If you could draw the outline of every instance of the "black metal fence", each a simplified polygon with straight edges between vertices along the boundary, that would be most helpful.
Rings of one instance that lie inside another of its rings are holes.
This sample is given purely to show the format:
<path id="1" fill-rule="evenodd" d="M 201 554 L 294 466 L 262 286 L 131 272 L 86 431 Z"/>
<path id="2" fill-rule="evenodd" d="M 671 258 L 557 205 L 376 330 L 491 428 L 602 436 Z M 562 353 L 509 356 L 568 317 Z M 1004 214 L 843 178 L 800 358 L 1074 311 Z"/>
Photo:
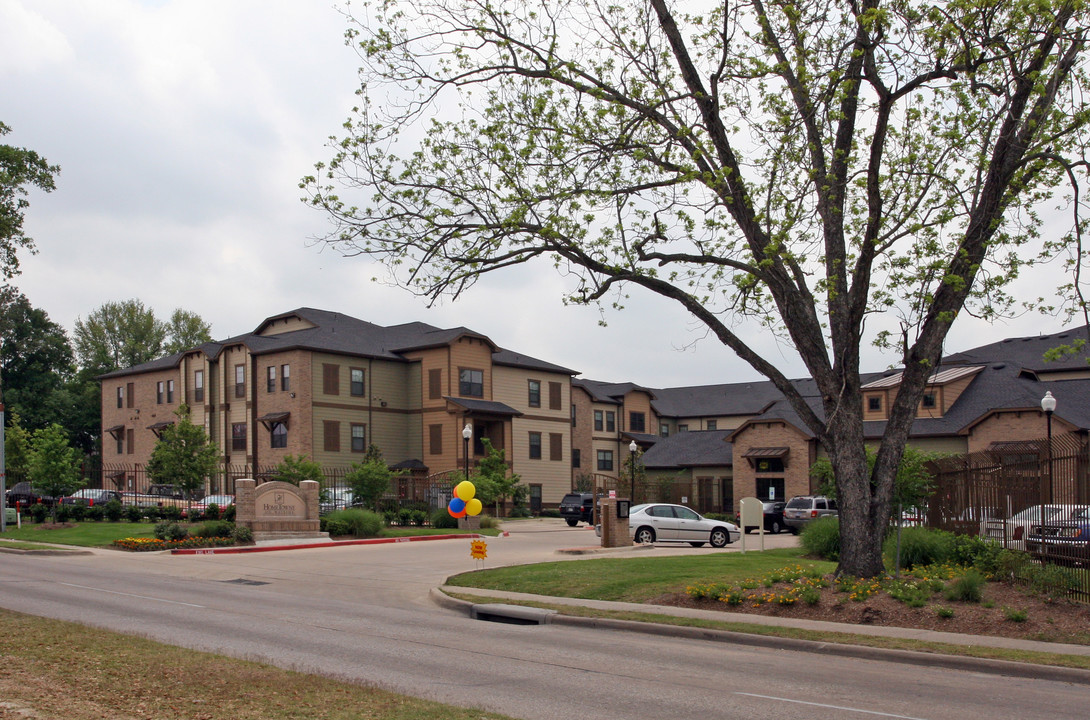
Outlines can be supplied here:
<path id="1" fill-rule="evenodd" d="M 936 490 L 927 506 L 926 522 L 928 526 L 968 535 L 981 535 L 995 540 L 1005 547 L 1020 550 L 1044 550 L 1036 555 L 1038 560 L 1059 560 L 1048 556 L 1046 544 L 1035 545 L 1030 535 L 1043 516 L 1062 520 L 1090 506 L 1090 453 L 1084 438 L 1075 432 L 1037 440 L 996 443 L 988 450 L 965 455 L 937 459 L 930 464 Z M 1090 589 L 1090 563 L 1075 563 L 1065 560 L 1065 564 L 1072 564 L 1081 595 Z"/>

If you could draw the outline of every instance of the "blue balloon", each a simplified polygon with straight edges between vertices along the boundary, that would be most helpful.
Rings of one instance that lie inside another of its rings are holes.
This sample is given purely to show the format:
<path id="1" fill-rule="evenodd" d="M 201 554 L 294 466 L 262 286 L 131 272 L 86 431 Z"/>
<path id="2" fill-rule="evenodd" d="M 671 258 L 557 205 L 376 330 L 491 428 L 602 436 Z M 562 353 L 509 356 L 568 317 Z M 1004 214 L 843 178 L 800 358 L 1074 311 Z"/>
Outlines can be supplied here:
<path id="1" fill-rule="evenodd" d="M 451 499 L 450 503 L 448 508 L 449 512 L 456 514 L 463 512 L 465 508 L 465 501 L 456 497 Z"/>

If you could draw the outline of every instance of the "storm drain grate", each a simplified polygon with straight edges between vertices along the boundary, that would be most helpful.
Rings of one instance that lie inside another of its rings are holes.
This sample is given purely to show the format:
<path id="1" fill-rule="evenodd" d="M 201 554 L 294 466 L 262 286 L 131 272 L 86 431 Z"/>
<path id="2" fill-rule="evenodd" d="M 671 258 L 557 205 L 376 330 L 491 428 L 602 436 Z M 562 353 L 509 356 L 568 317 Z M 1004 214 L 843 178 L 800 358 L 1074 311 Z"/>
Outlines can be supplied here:
<path id="1" fill-rule="evenodd" d="M 252 580 L 243 578 L 234 579 L 225 581 L 222 582 L 233 584 L 245 585 L 250 586 L 260 586 L 269 584 L 268 582 Z"/>

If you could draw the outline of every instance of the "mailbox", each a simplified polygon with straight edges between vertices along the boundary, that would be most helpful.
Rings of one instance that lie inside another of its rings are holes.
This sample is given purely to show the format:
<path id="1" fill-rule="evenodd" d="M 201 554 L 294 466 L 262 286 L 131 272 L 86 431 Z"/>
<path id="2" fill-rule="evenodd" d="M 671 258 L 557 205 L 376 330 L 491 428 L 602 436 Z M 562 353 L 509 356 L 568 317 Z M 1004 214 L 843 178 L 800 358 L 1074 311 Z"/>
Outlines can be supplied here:
<path id="1" fill-rule="evenodd" d="M 618 499 L 616 504 L 617 512 L 617 519 L 625 519 L 629 518 L 630 512 L 631 500 L 623 499 Z"/>

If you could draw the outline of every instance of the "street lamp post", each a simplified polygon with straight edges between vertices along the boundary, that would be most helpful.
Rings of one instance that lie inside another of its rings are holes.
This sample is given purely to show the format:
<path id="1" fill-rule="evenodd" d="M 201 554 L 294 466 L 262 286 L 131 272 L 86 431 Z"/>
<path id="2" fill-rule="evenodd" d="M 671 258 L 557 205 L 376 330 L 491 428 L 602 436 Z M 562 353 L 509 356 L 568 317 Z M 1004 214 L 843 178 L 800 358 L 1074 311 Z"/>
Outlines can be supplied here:
<path id="1" fill-rule="evenodd" d="M 465 480 L 469 481 L 469 442 L 472 435 L 472 425 L 467 422 L 462 430 L 462 434 L 464 445 L 464 470 Z"/>
<path id="2" fill-rule="evenodd" d="M 1044 504 L 1053 502 L 1053 460 L 1052 437 L 1052 416 L 1058 403 L 1050 391 L 1047 391 L 1041 402 L 1041 407 L 1046 416 L 1047 440 L 1047 453 L 1048 475 L 1047 496 L 1046 489 L 1042 487 L 1042 505 L 1038 528 L 1038 532 L 1041 538 L 1041 550 L 1047 552 L 1047 546 L 1043 541 L 1043 532 L 1041 528 L 1045 521 Z"/>
<path id="3" fill-rule="evenodd" d="M 637 444 L 634 440 L 629 444 L 631 469 L 631 480 L 630 499 L 632 503 L 635 503 L 635 493 L 634 489 L 635 485 L 636 464 L 636 454 L 638 450 Z"/>

